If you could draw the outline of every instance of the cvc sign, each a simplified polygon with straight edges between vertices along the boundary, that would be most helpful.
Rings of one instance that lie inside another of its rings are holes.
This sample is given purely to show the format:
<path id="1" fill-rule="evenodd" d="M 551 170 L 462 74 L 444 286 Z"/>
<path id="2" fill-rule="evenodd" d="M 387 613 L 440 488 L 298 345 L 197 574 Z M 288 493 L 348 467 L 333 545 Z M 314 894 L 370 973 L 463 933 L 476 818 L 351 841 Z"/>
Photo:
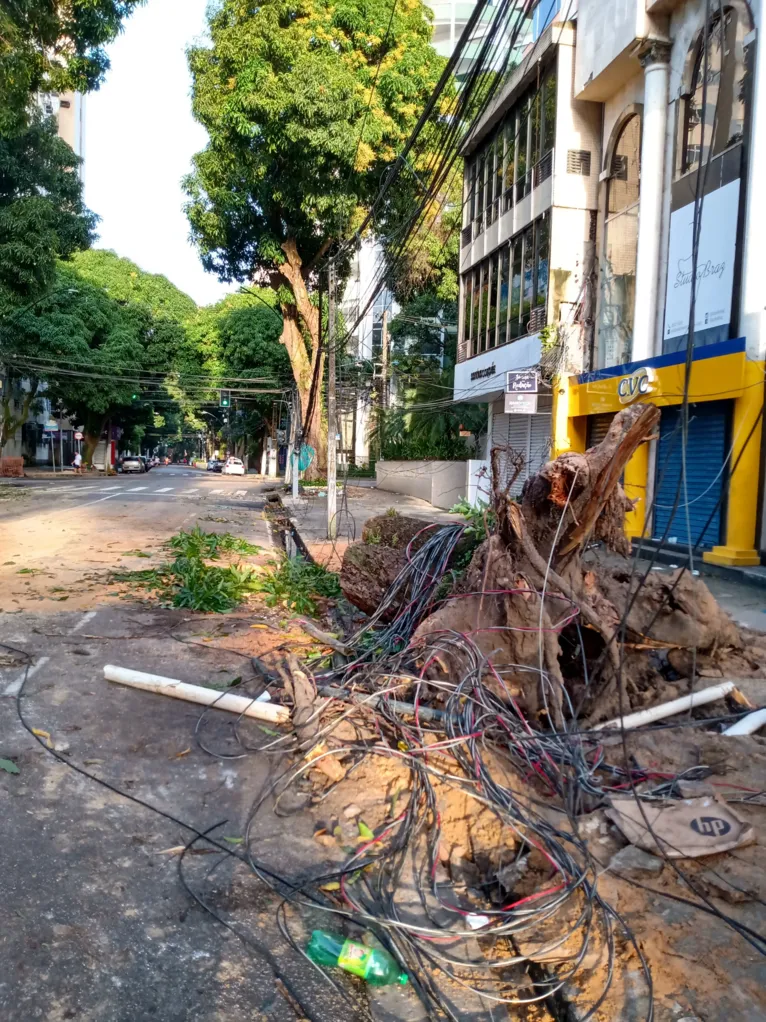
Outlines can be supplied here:
<path id="1" fill-rule="evenodd" d="M 619 380 L 617 387 L 618 398 L 621 404 L 629 404 L 638 399 L 647 396 L 655 391 L 657 384 L 657 376 L 655 370 L 649 367 L 641 367 L 629 376 L 623 377 Z"/>

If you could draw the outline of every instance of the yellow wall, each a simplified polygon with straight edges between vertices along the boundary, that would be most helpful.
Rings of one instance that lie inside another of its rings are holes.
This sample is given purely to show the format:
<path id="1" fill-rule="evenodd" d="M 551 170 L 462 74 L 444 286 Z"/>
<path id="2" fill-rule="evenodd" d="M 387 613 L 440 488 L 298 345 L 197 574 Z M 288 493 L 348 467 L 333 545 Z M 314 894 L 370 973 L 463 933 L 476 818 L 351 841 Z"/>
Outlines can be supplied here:
<path id="1" fill-rule="evenodd" d="M 707 562 L 723 564 L 752 565 L 760 563 L 756 540 L 758 490 L 762 424 L 759 418 L 764 401 L 764 362 L 749 362 L 743 351 L 692 362 L 689 390 L 689 402 L 732 399 L 733 403 L 732 435 L 733 447 L 727 507 L 726 542 L 703 555 Z M 619 400 L 618 386 L 622 376 L 581 383 L 574 376 L 558 378 L 554 385 L 554 455 L 570 450 L 585 450 L 587 416 L 618 411 L 627 406 Z M 625 468 L 626 495 L 638 503 L 625 519 L 628 536 L 639 536 L 645 531 L 650 448 L 643 444 Z M 650 392 L 642 401 L 660 406 L 681 404 L 684 392 L 685 364 L 655 368 Z"/>

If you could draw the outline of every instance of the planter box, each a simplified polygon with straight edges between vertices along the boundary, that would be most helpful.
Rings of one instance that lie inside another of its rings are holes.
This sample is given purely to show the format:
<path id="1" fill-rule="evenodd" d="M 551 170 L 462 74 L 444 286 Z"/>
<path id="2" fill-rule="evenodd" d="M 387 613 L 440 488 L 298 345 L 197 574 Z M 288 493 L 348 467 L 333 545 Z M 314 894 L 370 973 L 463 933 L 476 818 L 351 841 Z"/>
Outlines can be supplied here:
<path id="1" fill-rule="evenodd" d="M 24 463 L 22 457 L 0 457 L 0 476 L 5 477 L 24 477 Z"/>
<path id="2" fill-rule="evenodd" d="M 459 500 L 465 497 L 467 492 L 467 467 L 469 463 L 465 461 L 393 461 L 386 460 L 376 462 L 376 484 L 378 489 L 413 496 L 427 501 L 436 507 L 449 509 Z"/>

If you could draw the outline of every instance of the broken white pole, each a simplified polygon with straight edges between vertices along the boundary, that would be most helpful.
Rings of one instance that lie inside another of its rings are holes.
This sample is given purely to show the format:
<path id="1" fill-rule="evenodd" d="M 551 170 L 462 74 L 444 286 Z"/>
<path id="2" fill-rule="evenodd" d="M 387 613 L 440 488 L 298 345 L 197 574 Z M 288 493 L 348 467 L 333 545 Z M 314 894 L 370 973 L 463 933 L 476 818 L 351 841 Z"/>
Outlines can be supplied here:
<path id="1" fill-rule="evenodd" d="M 665 703 L 634 713 L 622 718 L 618 718 L 595 726 L 594 730 L 620 727 L 624 730 L 630 730 L 677 714 L 693 707 L 704 705 L 722 698 L 734 690 L 734 682 L 728 681 L 718 685 L 712 686 Z"/>
<path id="2" fill-rule="evenodd" d="M 766 725 L 766 708 L 762 708 L 745 716 L 722 732 L 723 735 L 732 736 L 740 736 L 752 734 L 760 728 Z"/>
<path id="3" fill-rule="evenodd" d="M 195 703 L 273 723 L 286 723 L 289 719 L 289 711 L 287 707 L 260 701 L 247 697 L 190 684 L 178 680 L 108 664 L 104 668 L 104 676 L 107 680 L 135 688 Z"/>

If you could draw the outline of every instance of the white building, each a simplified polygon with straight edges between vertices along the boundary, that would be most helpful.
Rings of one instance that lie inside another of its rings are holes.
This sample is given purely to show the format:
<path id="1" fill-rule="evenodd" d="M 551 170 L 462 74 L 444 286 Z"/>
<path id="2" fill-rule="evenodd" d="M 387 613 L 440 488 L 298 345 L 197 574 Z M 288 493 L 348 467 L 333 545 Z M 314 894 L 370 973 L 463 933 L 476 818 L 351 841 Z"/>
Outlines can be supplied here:
<path id="1" fill-rule="evenodd" d="M 632 533 L 701 549 L 706 560 L 723 564 L 758 564 L 766 544 L 762 498 L 761 422 L 766 362 L 763 289 L 766 155 L 766 58 L 756 40 L 762 17 L 762 0 L 619 0 L 563 1 L 556 19 L 542 34 L 493 109 L 483 117 L 468 148 L 461 270 L 460 363 L 456 369 L 455 398 L 488 402 L 493 443 L 517 445 L 527 456 L 529 473 L 552 451 L 583 450 L 601 437 L 615 411 L 637 397 L 661 407 L 659 440 L 638 450 L 624 472 L 627 493 L 638 503 L 628 522 Z M 504 374 L 509 369 L 539 366 L 552 331 L 567 341 L 546 399 L 540 398 L 536 416 L 504 414 Z M 684 494 L 679 501 L 682 445 L 678 440 L 689 328 L 695 214 L 699 229 L 689 393 L 690 411 Z"/>

